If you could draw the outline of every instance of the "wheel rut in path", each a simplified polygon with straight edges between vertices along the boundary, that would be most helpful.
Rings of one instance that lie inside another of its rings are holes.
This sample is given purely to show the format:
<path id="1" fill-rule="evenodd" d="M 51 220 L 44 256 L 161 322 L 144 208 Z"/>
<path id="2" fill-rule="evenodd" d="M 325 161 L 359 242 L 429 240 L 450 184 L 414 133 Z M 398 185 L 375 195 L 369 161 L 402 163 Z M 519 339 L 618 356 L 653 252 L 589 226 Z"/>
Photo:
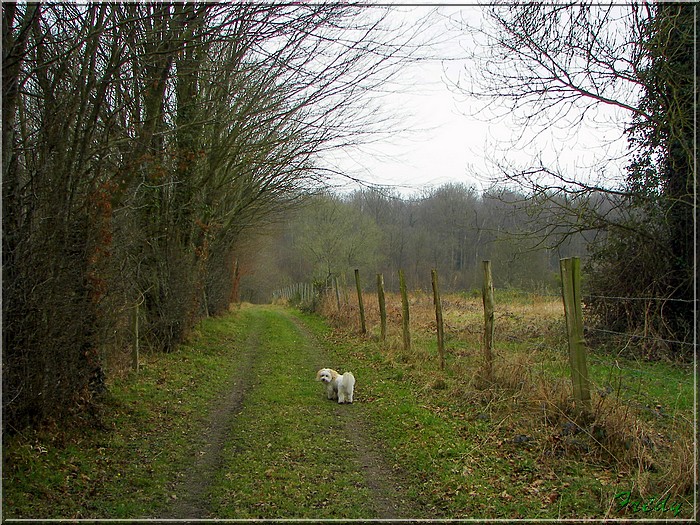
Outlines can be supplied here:
<path id="1" fill-rule="evenodd" d="M 174 496 L 169 507 L 160 518 L 181 520 L 214 518 L 208 499 L 208 493 L 218 473 L 225 463 L 223 451 L 236 418 L 243 408 L 247 396 L 256 386 L 259 381 L 255 372 L 261 345 L 262 319 L 252 316 L 251 320 L 254 324 L 241 348 L 240 362 L 225 394 L 214 404 L 197 439 L 196 455 L 185 471 L 185 476 L 176 483 L 172 491 Z M 373 436 L 373 429 L 368 415 L 369 406 L 364 405 L 360 396 L 353 405 L 333 405 L 330 411 L 335 417 L 337 430 L 345 436 L 347 456 L 342 459 L 352 462 L 361 473 L 376 515 L 366 518 L 393 519 L 407 518 L 417 510 L 406 494 L 404 481 L 400 472 L 390 467 L 381 450 L 383 445 Z M 284 313 L 285 317 L 292 321 L 298 332 L 308 343 L 307 365 L 317 369 L 327 365 L 323 344 L 296 316 Z M 362 377 L 357 377 L 361 392 Z"/>
<path id="2" fill-rule="evenodd" d="M 373 429 L 367 413 L 368 407 L 363 405 L 361 396 L 351 405 L 335 405 L 334 413 L 344 432 L 350 448 L 354 454 L 353 459 L 361 470 L 365 485 L 370 492 L 377 519 L 408 519 L 417 511 L 406 495 L 404 488 L 406 484 L 398 471 L 390 466 L 381 451 L 382 445 L 374 436 Z M 321 350 L 324 346 L 311 331 L 295 316 L 289 315 L 300 333 L 316 351 L 317 368 L 332 366 L 326 362 Z M 358 385 L 361 385 L 362 377 L 357 377 Z"/>
<path id="3" fill-rule="evenodd" d="M 183 480 L 176 485 L 172 503 L 162 518 L 169 519 L 191 519 L 212 517 L 207 504 L 207 492 L 213 480 L 214 474 L 220 470 L 224 460 L 222 453 L 233 421 L 242 408 L 247 393 L 255 385 L 256 377 L 253 372 L 259 347 L 260 326 L 258 322 L 251 330 L 242 347 L 241 365 L 236 371 L 224 396 L 214 405 L 206 420 L 206 424 L 198 440 L 199 445 L 194 461 Z"/>

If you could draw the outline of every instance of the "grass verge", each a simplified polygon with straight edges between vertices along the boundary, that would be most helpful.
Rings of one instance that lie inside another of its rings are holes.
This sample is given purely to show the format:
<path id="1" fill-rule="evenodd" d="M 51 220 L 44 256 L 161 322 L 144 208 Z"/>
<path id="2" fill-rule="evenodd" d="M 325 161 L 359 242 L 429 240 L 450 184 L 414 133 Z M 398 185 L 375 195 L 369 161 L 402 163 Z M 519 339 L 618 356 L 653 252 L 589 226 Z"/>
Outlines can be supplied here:
<path id="1" fill-rule="evenodd" d="M 3 437 L 3 514 L 5 518 L 64 519 L 91 518 L 136 518 L 157 517 L 172 501 L 172 486 L 178 472 L 195 453 L 196 436 L 212 404 L 229 385 L 231 374 L 239 365 L 240 349 L 252 325 L 240 320 L 248 315 L 244 309 L 239 315 L 204 320 L 191 341 L 170 354 L 147 354 L 142 356 L 141 370 L 112 384 L 97 419 L 70 426 L 52 426 Z"/>
<path id="2" fill-rule="evenodd" d="M 483 318 L 475 301 L 448 297 L 443 307 L 450 327 L 446 370 L 441 372 L 435 346 L 433 306 L 419 307 L 429 301 L 414 297 L 411 310 L 413 346 L 410 352 L 404 351 L 395 322 L 386 343 L 378 343 L 376 324 L 372 322 L 372 301 L 366 301 L 371 336 L 364 338 L 357 335 L 352 309 L 338 312 L 332 302 L 325 311 L 337 328 L 330 335 L 338 359 L 352 362 L 369 386 L 368 396 L 377 429 L 399 464 L 420 481 L 412 488 L 414 497 L 436 517 L 507 518 L 627 518 L 650 519 L 687 518 L 694 516 L 693 405 L 693 374 L 687 367 L 649 363 L 627 363 L 607 355 L 596 355 L 591 360 L 594 414 L 588 419 L 579 417 L 571 400 L 565 341 L 561 335 L 561 307 L 542 299 L 501 304 L 497 316 L 497 357 L 494 380 L 486 383 L 479 374 L 480 354 L 479 328 Z M 398 307 L 391 303 L 386 306 L 390 314 Z"/>

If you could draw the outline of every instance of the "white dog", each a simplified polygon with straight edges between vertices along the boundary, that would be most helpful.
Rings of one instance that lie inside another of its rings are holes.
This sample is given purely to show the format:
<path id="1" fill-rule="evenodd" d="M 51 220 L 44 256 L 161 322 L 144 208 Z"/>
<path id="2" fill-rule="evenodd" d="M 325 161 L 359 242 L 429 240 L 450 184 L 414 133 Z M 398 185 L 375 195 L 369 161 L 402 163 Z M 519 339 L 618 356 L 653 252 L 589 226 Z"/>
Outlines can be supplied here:
<path id="1" fill-rule="evenodd" d="M 330 400 L 337 400 L 340 404 L 353 402 L 353 398 L 355 379 L 351 372 L 346 372 L 341 375 L 335 370 L 327 368 L 323 368 L 317 372 L 316 381 L 320 381 L 326 384 L 327 392 L 327 398 Z"/>

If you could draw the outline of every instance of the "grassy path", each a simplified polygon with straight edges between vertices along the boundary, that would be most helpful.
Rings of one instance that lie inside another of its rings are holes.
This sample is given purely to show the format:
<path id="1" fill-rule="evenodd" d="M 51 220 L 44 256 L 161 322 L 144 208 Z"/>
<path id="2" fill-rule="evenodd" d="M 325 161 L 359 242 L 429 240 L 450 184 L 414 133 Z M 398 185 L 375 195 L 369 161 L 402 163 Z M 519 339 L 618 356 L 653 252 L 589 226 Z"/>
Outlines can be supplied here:
<path id="1" fill-rule="evenodd" d="M 360 404 L 340 406 L 325 399 L 322 386 L 314 381 L 315 371 L 326 364 L 323 350 L 312 334 L 286 311 L 280 309 L 256 308 L 243 312 L 249 332 L 242 348 L 244 363 L 232 388 L 210 415 L 211 422 L 203 435 L 205 448 L 196 455 L 186 478 L 175 490 L 176 502 L 167 512 L 166 517 L 193 518 L 275 518 L 312 517 L 325 518 L 395 517 L 401 514 L 401 502 L 391 473 L 369 439 L 370 432 Z"/>
<path id="2" fill-rule="evenodd" d="M 90 420 L 74 428 L 52 428 L 5 437 L 3 444 L 3 519 L 108 519 L 281 518 L 383 518 L 413 515 L 402 484 L 394 468 L 386 463 L 360 395 L 360 403 L 342 405 L 326 400 L 323 386 L 314 381 L 316 371 L 325 365 L 343 369 L 344 363 L 330 361 L 330 351 L 292 311 L 273 307 L 245 307 L 227 317 L 206 320 L 192 340 L 173 354 L 146 354 L 141 372 L 114 383 L 98 427 Z M 364 387 L 359 376 L 358 392 Z"/>
<path id="3" fill-rule="evenodd" d="M 246 306 L 228 316 L 205 320 L 190 342 L 171 354 L 146 354 L 141 372 L 113 383 L 97 427 L 91 419 L 74 428 L 50 428 L 3 437 L 3 519 L 81 519 L 307 518 L 311 519 L 432 518 L 545 518 L 688 518 L 693 516 L 692 500 L 669 473 L 661 470 L 660 481 L 651 479 L 652 471 L 643 473 L 649 481 L 642 498 L 670 497 L 661 510 L 621 503 L 619 495 L 631 490 L 630 500 L 642 501 L 638 473 L 606 460 L 588 448 L 581 435 L 569 436 L 561 425 L 539 429 L 541 416 L 519 397 L 519 390 L 464 391 L 465 370 L 454 363 L 444 372 L 437 369 L 432 351 L 422 348 L 404 362 L 372 340 L 330 331 L 321 319 L 282 308 Z M 353 371 L 357 379 L 355 404 L 342 405 L 326 400 L 323 386 L 314 381 L 316 371 L 324 366 Z M 661 468 L 669 463 L 658 450 L 653 460 Z M 688 379 L 677 373 L 679 389 Z"/>
<path id="4" fill-rule="evenodd" d="M 397 517 L 411 510 L 402 498 L 402 490 L 371 437 L 372 430 L 362 403 L 341 406 L 326 399 L 323 386 L 314 381 L 317 370 L 324 366 L 343 366 L 328 362 L 327 350 L 291 311 L 273 307 L 245 307 L 229 316 L 206 320 L 191 342 L 172 354 L 147 354 L 140 373 L 114 383 L 100 419 L 85 421 L 74 428 L 51 428 L 5 437 L 3 444 L 3 519 L 62 519 L 327 518 Z"/>
<path id="5" fill-rule="evenodd" d="M 171 497 L 173 503 L 162 517 L 178 519 L 208 517 L 209 511 L 206 501 L 207 492 L 212 484 L 212 475 L 222 468 L 224 459 L 222 452 L 235 418 L 242 408 L 247 394 L 253 385 L 254 363 L 260 352 L 260 315 L 252 320 L 243 344 L 239 346 L 238 365 L 225 389 L 224 395 L 216 399 L 207 416 L 204 427 L 200 434 L 192 461 L 185 472 L 180 473 L 181 480 L 175 488 Z"/>

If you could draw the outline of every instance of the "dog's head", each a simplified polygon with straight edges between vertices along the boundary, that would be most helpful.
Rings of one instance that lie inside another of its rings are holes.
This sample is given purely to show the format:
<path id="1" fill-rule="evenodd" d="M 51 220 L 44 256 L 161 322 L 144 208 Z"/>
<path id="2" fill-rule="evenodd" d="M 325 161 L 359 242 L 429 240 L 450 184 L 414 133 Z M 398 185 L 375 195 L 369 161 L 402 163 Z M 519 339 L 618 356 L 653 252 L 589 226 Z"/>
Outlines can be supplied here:
<path id="1" fill-rule="evenodd" d="M 338 375 L 334 370 L 328 368 L 324 368 L 317 371 L 316 381 L 320 381 L 325 383 L 329 383 L 336 379 Z"/>

